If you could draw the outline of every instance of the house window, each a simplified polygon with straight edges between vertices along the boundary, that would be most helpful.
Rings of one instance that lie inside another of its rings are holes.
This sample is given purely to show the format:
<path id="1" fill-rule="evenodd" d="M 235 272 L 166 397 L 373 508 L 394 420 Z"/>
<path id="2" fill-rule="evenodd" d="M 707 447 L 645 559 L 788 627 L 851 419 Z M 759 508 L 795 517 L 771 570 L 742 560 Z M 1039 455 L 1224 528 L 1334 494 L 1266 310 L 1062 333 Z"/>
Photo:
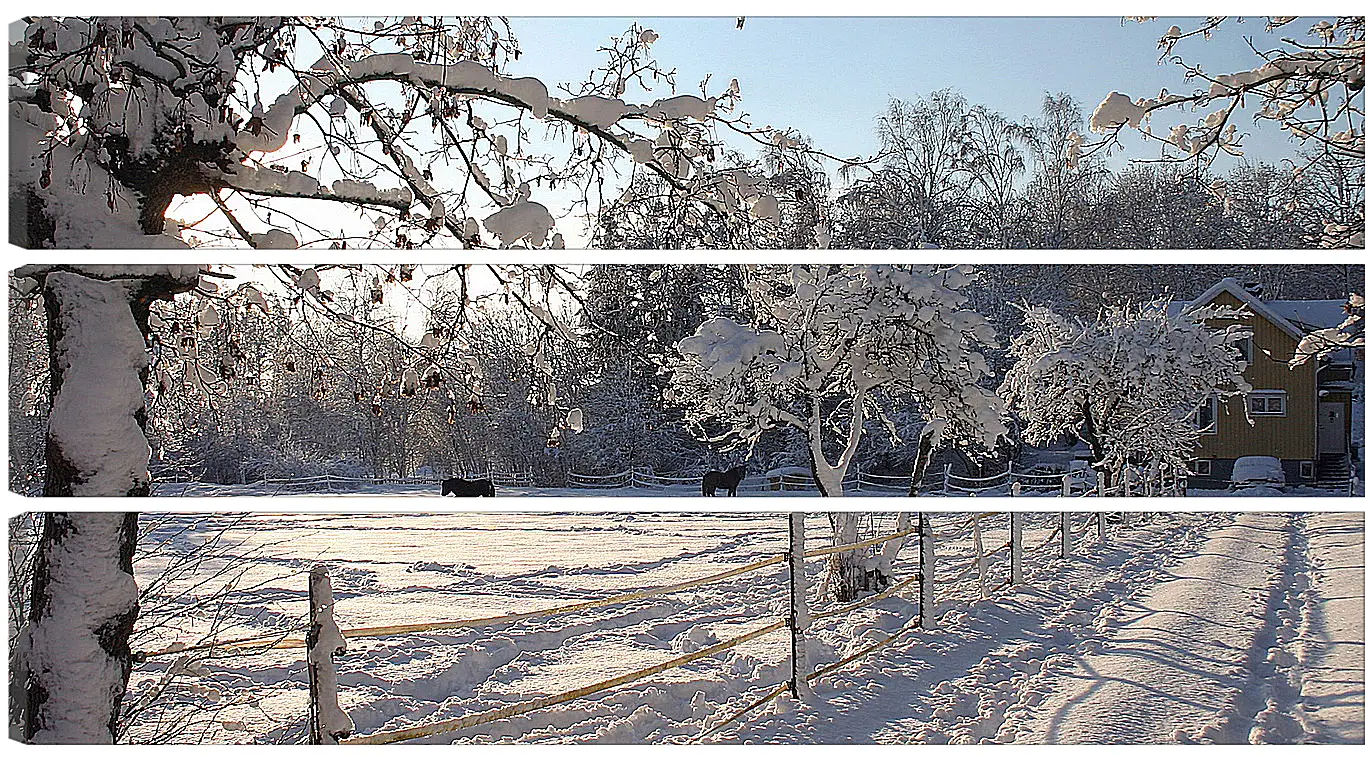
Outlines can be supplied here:
<path id="1" fill-rule="evenodd" d="M 1250 337 L 1237 340 L 1235 346 L 1242 360 L 1246 362 L 1249 368 L 1254 359 L 1253 354 L 1254 345 L 1253 344 L 1254 339 Z"/>
<path id="2" fill-rule="evenodd" d="M 1191 462 L 1191 470 L 1194 475 L 1198 476 L 1209 477 L 1212 473 L 1212 462 L 1208 459 L 1196 459 Z"/>
<path id="3" fill-rule="evenodd" d="M 1249 413 L 1253 416 L 1283 416 L 1287 414 L 1287 395 L 1282 391 L 1265 391 L 1263 392 L 1252 392 L 1249 396 Z"/>
<path id="4" fill-rule="evenodd" d="M 1217 419 L 1218 401 L 1216 397 L 1209 397 L 1198 409 L 1196 415 L 1196 426 L 1201 430 L 1207 434 L 1217 434 Z"/>
<path id="5" fill-rule="evenodd" d="M 1315 475 L 1315 463 L 1312 461 L 1300 461 L 1300 476 L 1304 479 L 1313 479 Z"/>

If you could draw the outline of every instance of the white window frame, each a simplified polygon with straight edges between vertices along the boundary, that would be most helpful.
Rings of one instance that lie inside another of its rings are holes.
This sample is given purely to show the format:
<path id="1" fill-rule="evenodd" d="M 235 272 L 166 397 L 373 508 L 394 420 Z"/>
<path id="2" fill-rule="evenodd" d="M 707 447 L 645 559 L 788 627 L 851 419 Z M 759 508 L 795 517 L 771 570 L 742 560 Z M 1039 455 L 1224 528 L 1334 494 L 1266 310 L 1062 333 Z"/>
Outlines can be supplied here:
<path id="1" fill-rule="evenodd" d="M 1194 475 L 1200 477 L 1209 477 L 1212 473 L 1212 461 L 1209 459 L 1193 459 L 1191 462 L 1191 470 Z"/>
<path id="2" fill-rule="evenodd" d="M 1246 396 L 1247 411 L 1250 416 L 1284 417 L 1288 415 L 1288 396 L 1286 390 L 1254 390 Z M 1282 406 L 1281 411 L 1256 410 L 1255 403 L 1256 398 L 1266 399 L 1271 397 L 1278 397 Z"/>
<path id="3" fill-rule="evenodd" d="M 1302 479 L 1316 479 L 1315 462 L 1310 460 L 1304 460 L 1300 462 L 1299 474 Z"/>

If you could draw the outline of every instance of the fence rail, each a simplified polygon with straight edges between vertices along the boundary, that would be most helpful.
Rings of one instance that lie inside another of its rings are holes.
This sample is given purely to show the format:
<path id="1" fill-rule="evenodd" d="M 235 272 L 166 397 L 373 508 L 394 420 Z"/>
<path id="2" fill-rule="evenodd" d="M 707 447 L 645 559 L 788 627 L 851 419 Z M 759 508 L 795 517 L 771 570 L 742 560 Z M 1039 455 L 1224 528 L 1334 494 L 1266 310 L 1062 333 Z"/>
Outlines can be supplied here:
<path id="1" fill-rule="evenodd" d="M 1163 496 L 1184 495 L 1187 483 L 1185 472 L 1141 472 L 1131 468 L 1119 473 L 1111 485 L 1100 487 L 1094 478 L 1081 471 L 1063 472 L 1040 472 L 1027 469 L 1019 472 L 1011 461 L 1003 471 L 978 477 L 953 473 L 951 464 L 944 464 L 940 470 L 927 473 L 919 482 L 919 495 L 1042 494 L 1068 496 Z M 685 485 L 701 485 L 702 476 L 662 476 L 644 468 L 630 468 L 617 472 L 598 475 L 568 471 L 566 484 L 572 488 L 609 490 L 631 488 L 668 488 Z M 873 473 L 856 466 L 843 480 L 844 492 L 907 493 L 915 487 L 915 477 Z M 746 477 L 738 487 L 746 491 L 779 490 L 813 491 L 817 489 L 814 478 L 798 475 Z"/>
<path id="2" fill-rule="evenodd" d="M 917 627 L 935 627 L 936 589 L 943 588 L 945 596 L 960 596 L 951 589 L 976 575 L 976 599 L 986 599 L 1006 588 L 1024 583 L 1024 557 L 1036 557 L 1061 537 L 1060 559 L 1072 556 L 1077 537 L 1087 535 L 1093 526 L 1098 543 L 1107 541 L 1109 521 L 1103 513 L 1085 516 L 1078 527 L 1075 512 L 1047 513 L 1047 537 L 1026 546 L 1024 512 L 976 512 L 951 529 L 937 533 L 928 514 L 920 512 L 918 524 L 882 535 L 805 550 L 803 513 L 790 513 L 788 546 L 785 552 L 704 576 L 617 595 L 532 611 L 456 620 L 347 628 L 336 626 L 327 568 L 320 564 L 311 569 L 309 581 L 311 627 L 306 636 L 259 636 L 192 645 L 179 644 L 135 655 L 140 659 L 214 649 L 242 652 L 306 648 L 310 667 L 309 728 L 312 743 L 372 744 L 391 743 L 444 734 L 562 704 L 630 684 L 786 629 L 791 636 L 789 679 L 755 699 L 701 734 L 707 739 L 773 700 L 784 690 L 799 699 L 810 683 L 903 637 Z M 490 626 L 638 601 L 716 583 L 783 563 L 787 564 L 789 615 L 700 649 L 580 687 L 439 721 L 359 735 L 348 733 L 350 717 L 338 708 L 337 676 L 330 660 L 346 649 L 345 640 L 394 636 Z M 869 548 L 912 537 L 918 542 L 919 562 L 914 572 L 868 596 L 809 614 L 805 560 Z M 806 671 L 804 634 L 812 624 L 842 616 L 903 593 L 914 584 L 919 584 L 918 608 L 898 631 L 816 671 Z M 983 522 L 1002 515 L 1008 516 L 1005 542 L 985 550 Z M 942 549 L 959 543 L 970 538 L 971 554 L 963 558 Z M 936 562 L 942 557 L 955 557 L 963 561 L 951 569 L 940 569 Z M 990 576 L 1007 561 L 1008 576 Z M 1132 524 L 1130 517 L 1120 516 L 1115 524 Z"/>
<path id="3" fill-rule="evenodd" d="M 1050 495 L 1091 497 L 1156 496 L 1184 496 L 1190 488 L 1213 490 L 1237 490 L 1235 482 L 1188 474 L 1185 470 L 1151 473 L 1116 473 L 1112 484 L 1101 487 L 1094 476 L 1084 472 L 1051 473 L 1016 470 L 1012 464 L 1004 471 L 980 477 L 953 474 L 951 464 L 926 474 L 919 484 L 918 495 L 933 496 L 992 495 Z M 153 479 L 154 488 L 179 485 L 179 495 L 213 495 L 209 490 L 228 487 L 235 496 L 259 490 L 259 495 L 277 495 L 295 493 L 334 493 L 367 485 L 434 485 L 441 479 L 427 476 L 385 477 L 361 477 L 341 475 L 271 478 L 225 486 L 203 483 L 182 473 Z M 701 485 L 702 476 L 663 476 L 639 467 L 602 475 L 567 472 L 565 488 L 612 490 L 628 488 L 659 489 Z M 915 484 L 912 476 L 874 474 L 857 467 L 843 480 L 844 493 L 907 494 Z M 744 491 L 817 491 L 814 478 L 790 475 L 781 477 L 747 476 L 738 487 Z M 492 471 L 465 475 L 465 480 L 491 479 L 497 487 L 536 488 L 532 473 Z M 1354 468 L 1346 479 L 1316 482 L 1316 488 L 1355 495 Z"/>

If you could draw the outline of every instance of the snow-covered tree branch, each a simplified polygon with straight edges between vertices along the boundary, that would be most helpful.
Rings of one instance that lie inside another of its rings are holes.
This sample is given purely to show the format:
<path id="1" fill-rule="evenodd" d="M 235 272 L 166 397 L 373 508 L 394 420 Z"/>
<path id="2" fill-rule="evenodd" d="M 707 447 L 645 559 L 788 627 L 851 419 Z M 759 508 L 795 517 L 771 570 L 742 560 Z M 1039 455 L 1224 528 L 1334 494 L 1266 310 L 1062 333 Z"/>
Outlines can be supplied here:
<path id="1" fill-rule="evenodd" d="M 403 248 L 429 244 L 563 246 L 554 213 L 536 197 L 560 187 L 573 189 L 586 213 L 590 196 L 640 169 L 675 192 L 684 206 L 700 206 L 734 222 L 774 215 L 753 183 L 716 162 L 719 128 L 766 147 L 780 142 L 779 132 L 751 128 L 741 116 L 725 116 L 739 98 L 737 82 L 721 95 L 675 93 L 673 79 L 648 54 L 658 34 L 636 24 L 613 42 L 607 64 L 557 95 L 537 78 L 504 74 L 522 52 L 505 19 L 385 17 L 359 28 L 351 20 L 315 17 L 209 18 L 29 18 L 10 77 L 12 141 L 29 152 L 11 170 L 20 215 L 11 240 L 32 247 L 147 247 L 187 242 L 279 247 L 360 242 Z M 103 195 L 103 209 L 87 212 L 89 195 Z M 542 124 L 548 143 L 531 136 L 534 125 Z M 340 205 L 341 211 L 323 214 L 318 204 Z M 669 94 L 648 93 L 663 84 Z M 179 222 L 165 219 L 172 206 Z"/>
<path id="2" fill-rule="evenodd" d="M 1210 37 L 1234 23 L 1229 17 L 1209 17 L 1194 31 L 1172 25 L 1157 43 L 1164 58 L 1183 68 L 1196 87 L 1185 94 L 1166 92 L 1136 99 L 1124 93 L 1112 92 L 1093 111 L 1089 129 L 1104 136 L 1103 144 L 1113 143 L 1125 127 L 1161 143 L 1163 158 L 1207 164 L 1220 154 L 1241 155 L 1244 135 L 1235 122 L 1239 113 L 1248 120 L 1273 122 L 1301 141 L 1304 157 L 1299 172 L 1321 164 L 1357 177 L 1365 163 L 1365 108 L 1361 93 L 1365 83 L 1365 16 L 1345 16 L 1320 19 L 1313 23 L 1293 16 L 1264 18 L 1264 32 L 1285 35 L 1264 51 L 1248 38 L 1253 55 L 1263 63 L 1259 67 L 1220 74 L 1209 73 L 1197 63 L 1188 63 L 1176 49 L 1190 37 Z M 1325 246 L 1365 246 L 1365 219 L 1357 209 L 1340 220 L 1322 221 L 1321 243 Z M 1195 122 L 1175 124 L 1165 136 L 1152 129 L 1149 116 L 1173 108 L 1190 110 L 1203 117 Z"/>

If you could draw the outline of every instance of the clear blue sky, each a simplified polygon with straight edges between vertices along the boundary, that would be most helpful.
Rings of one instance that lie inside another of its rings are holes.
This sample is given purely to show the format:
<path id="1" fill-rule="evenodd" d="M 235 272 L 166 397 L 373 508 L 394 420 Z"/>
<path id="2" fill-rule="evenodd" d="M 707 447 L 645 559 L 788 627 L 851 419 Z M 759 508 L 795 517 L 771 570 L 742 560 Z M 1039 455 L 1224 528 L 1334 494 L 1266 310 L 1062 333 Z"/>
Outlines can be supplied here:
<path id="1" fill-rule="evenodd" d="M 892 95 L 907 99 L 949 86 L 974 103 L 984 104 L 1013 118 L 1038 115 L 1044 92 L 1068 92 L 1078 101 L 1086 117 L 1111 89 L 1134 96 L 1154 96 L 1164 87 L 1178 93 L 1189 89 L 1178 66 L 1158 63 L 1157 39 L 1174 23 L 1190 31 L 1199 19 L 1165 17 L 1141 24 L 1106 18 L 747 18 L 744 29 L 737 31 L 734 17 L 699 18 L 642 18 L 637 21 L 661 34 L 651 51 L 665 67 L 677 67 L 679 91 L 694 92 L 703 76 L 712 73 L 711 93 L 722 92 L 732 76 L 740 80 L 744 108 L 758 125 L 795 128 L 814 139 L 820 148 L 842 156 L 867 155 L 875 150 L 874 119 Z M 602 60 L 595 49 L 628 27 L 633 18 L 518 18 L 512 24 L 525 52 L 513 71 L 554 83 L 578 79 Z M 1189 39 L 1176 50 L 1215 74 L 1259 66 L 1243 37 L 1251 34 L 1258 43 L 1270 42 L 1259 19 L 1228 23 L 1210 40 Z M 1293 156 L 1294 147 L 1273 123 L 1253 124 L 1249 116 L 1236 123 L 1251 134 L 1246 143 L 1248 156 L 1271 161 Z M 1126 131 L 1128 156 L 1157 156 L 1160 147 Z"/>

